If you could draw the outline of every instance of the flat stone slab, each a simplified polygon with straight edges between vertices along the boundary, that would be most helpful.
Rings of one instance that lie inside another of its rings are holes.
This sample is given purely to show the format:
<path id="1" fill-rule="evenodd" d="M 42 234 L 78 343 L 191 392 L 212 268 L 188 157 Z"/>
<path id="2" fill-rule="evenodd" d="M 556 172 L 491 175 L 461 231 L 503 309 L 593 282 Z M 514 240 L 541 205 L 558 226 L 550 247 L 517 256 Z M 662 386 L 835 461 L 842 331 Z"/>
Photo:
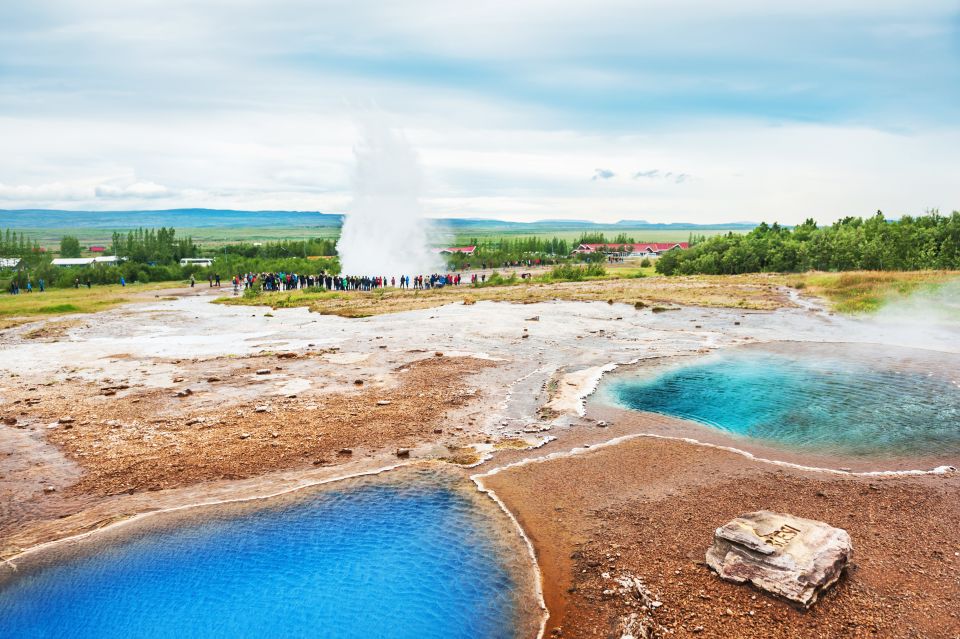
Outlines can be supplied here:
<path id="1" fill-rule="evenodd" d="M 760 589 L 785 598 L 807 608 L 815 603 L 821 593 L 837 581 L 849 561 L 852 551 L 851 539 L 847 532 L 822 522 L 769 511 L 746 513 L 715 530 L 714 543 L 706 553 L 706 562 L 723 579 L 738 583 L 749 582 Z"/>

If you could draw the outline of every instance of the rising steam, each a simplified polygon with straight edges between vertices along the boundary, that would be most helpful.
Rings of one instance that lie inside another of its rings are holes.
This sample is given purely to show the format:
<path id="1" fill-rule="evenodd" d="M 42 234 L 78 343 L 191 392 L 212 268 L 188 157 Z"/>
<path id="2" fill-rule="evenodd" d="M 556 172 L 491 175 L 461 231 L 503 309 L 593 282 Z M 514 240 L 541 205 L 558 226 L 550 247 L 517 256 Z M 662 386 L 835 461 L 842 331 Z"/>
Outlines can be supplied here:
<path id="1" fill-rule="evenodd" d="M 369 118 L 361 123 L 362 140 L 355 148 L 356 168 L 353 203 L 346 216 L 337 248 L 343 274 L 395 277 L 434 273 L 442 269 L 441 259 L 430 248 L 429 238 L 431 230 L 428 222 L 423 216 L 419 200 L 421 173 L 416 153 L 401 134 L 373 118 Z"/>

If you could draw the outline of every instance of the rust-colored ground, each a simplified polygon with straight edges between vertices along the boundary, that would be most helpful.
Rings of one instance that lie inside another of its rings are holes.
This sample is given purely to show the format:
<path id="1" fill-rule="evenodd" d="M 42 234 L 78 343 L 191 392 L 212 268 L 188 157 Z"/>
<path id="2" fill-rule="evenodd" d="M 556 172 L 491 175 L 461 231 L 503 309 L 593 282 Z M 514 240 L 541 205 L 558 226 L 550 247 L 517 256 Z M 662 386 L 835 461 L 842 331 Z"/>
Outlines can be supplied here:
<path id="1" fill-rule="evenodd" d="M 220 412 L 160 416 L 151 420 L 152 404 L 169 401 L 170 390 L 157 391 L 143 396 L 111 401 L 109 414 L 88 412 L 82 401 L 71 401 L 69 414 L 76 422 L 53 429 L 46 437 L 80 465 L 84 475 L 70 490 L 92 494 L 164 489 L 217 479 L 238 479 L 299 465 L 328 464 L 360 452 L 439 439 L 433 430 L 447 411 L 461 406 L 476 393 L 467 394 L 466 376 L 490 365 L 488 361 L 471 358 L 427 357 L 408 366 L 401 384 L 384 388 L 365 388 L 314 398 L 290 398 L 264 402 L 270 412 L 256 412 L 257 401 Z"/>
<path id="2" fill-rule="evenodd" d="M 545 595 L 551 614 L 547 631 L 558 637 L 621 637 L 623 620 L 635 612 L 655 637 L 905 637 L 954 638 L 960 635 L 960 561 L 960 476 L 938 477 L 867 479 L 784 470 L 723 451 L 675 441 L 640 439 L 576 456 L 507 469 L 484 480 L 510 507 L 533 540 L 544 575 Z M 807 613 L 750 588 L 721 582 L 705 565 L 704 556 L 715 528 L 741 513 L 761 509 L 777 510 L 829 522 L 850 531 L 855 547 L 854 564 L 845 578 Z M 639 576 L 662 606 L 644 611 L 640 599 L 619 593 L 615 578 L 625 575 Z"/>
<path id="3" fill-rule="evenodd" d="M 159 389 L 96 386 L 80 381 L 26 388 L 24 397 L 9 403 L 1 417 L 13 421 L 26 442 L 18 454 L 35 456 L 35 461 L 0 485 L 0 541 L 40 521 L 67 517 L 117 495 L 161 491 L 227 480 L 243 480 L 283 470 L 341 465 L 375 455 L 393 457 L 399 448 L 438 444 L 438 456 L 471 442 L 469 417 L 460 425 L 461 412 L 483 395 L 469 384 L 473 375 L 492 366 L 491 361 L 467 357 L 440 357 L 430 354 L 407 355 L 409 361 L 381 378 L 367 379 L 363 384 L 333 385 L 333 392 L 312 392 L 296 397 L 240 397 L 213 402 L 196 398 L 225 396 L 242 389 L 174 397 L 174 390 L 192 386 L 186 383 Z M 291 366 L 281 355 L 232 362 L 233 372 L 220 372 L 211 386 L 242 383 L 256 377 L 254 369 Z M 186 372 L 191 366 L 209 369 L 218 364 L 208 361 L 197 364 L 180 363 Z M 74 467 L 73 475 L 58 476 L 59 468 Z"/>

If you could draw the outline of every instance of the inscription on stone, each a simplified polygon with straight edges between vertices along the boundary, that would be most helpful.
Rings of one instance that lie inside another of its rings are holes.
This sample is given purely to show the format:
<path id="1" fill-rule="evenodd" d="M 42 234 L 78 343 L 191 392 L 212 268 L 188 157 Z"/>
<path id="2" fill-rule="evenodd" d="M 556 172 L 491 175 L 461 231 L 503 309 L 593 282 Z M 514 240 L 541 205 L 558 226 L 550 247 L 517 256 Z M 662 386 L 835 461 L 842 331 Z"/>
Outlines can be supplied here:
<path id="1" fill-rule="evenodd" d="M 775 547 L 782 548 L 786 547 L 801 531 L 796 528 L 784 523 L 779 529 L 765 535 L 756 534 L 768 544 Z"/>

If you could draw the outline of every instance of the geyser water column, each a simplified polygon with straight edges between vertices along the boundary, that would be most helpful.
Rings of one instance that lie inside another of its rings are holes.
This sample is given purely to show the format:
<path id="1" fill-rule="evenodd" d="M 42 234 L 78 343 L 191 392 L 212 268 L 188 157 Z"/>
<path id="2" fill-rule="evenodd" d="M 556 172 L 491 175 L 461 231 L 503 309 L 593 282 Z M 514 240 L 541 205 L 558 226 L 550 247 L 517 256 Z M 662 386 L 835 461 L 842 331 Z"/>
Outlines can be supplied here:
<path id="1" fill-rule="evenodd" d="M 353 202 L 346 216 L 337 248 L 343 274 L 394 277 L 433 273 L 442 270 L 442 262 L 429 245 L 430 227 L 422 212 L 419 197 L 421 182 L 421 171 L 416 154 L 401 133 L 369 117 L 361 123 L 362 140 L 355 148 L 356 167 Z"/>

